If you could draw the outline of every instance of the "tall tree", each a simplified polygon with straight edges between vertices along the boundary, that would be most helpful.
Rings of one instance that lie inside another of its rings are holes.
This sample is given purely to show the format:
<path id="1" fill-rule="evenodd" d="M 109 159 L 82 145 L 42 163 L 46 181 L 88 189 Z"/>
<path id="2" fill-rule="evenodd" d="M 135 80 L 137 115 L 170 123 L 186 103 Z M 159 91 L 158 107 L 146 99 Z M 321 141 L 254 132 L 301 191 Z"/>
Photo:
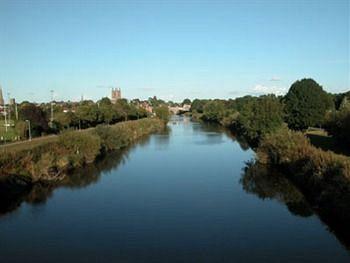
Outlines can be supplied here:
<path id="1" fill-rule="evenodd" d="M 46 115 L 42 108 L 31 103 L 22 103 L 24 104 L 20 105 L 19 114 L 20 119 L 24 121 L 30 121 L 32 134 L 34 136 L 39 136 L 44 132 L 48 132 L 49 129 L 48 124 L 48 120 Z"/>
<path id="2" fill-rule="evenodd" d="M 291 87 L 284 99 L 286 112 L 286 120 L 289 127 L 293 129 L 300 130 L 305 129 L 311 126 L 319 126 L 323 124 L 327 110 L 334 108 L 334 103 L 331 96 L 325 92 L 321 86 L 314 80 L 309 78 L 296 81 Z"/>

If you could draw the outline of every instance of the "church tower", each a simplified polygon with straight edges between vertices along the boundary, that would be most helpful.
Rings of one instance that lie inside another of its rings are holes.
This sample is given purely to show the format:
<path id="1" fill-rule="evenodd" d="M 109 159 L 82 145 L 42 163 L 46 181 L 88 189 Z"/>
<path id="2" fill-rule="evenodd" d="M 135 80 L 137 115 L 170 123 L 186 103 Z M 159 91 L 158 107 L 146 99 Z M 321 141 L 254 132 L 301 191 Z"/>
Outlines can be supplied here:
<path id="1" fill-rule="evenodd" d="M 111 97 L 111 101 L 114 105 L 115 104 L 117 100 L 121 99 L 121 89 L 119 88 L 112 88 Z"/>

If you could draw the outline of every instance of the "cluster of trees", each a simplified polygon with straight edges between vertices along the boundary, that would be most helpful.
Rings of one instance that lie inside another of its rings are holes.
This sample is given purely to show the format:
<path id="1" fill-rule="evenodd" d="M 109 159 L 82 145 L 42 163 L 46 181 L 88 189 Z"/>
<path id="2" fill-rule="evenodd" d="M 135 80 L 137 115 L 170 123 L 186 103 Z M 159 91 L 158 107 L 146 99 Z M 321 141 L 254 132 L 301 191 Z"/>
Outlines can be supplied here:
<path id="1" fill-rule="evenodd" d="M 104 98 L 99 101 L 95 103 L 91 101 L 84 101 L 77 106 L 74 112 L 70 111 L 69 114 L 61 112 L 55 117 L 55 121 L 56 127 L 60 130 L 72 127 L 86 128 L 93 127 L 99 124 L 113 124 L 122 121 L 139 119 L 147 116 L 147 112 L 143 108 L 139 107 L 135 104 L 131 103 L 124 99 L 120 99 L 113 105 L 108 98 Z"/>
<path id="2" fill-rule="evenodd" d="M 291 130 L 305 130 L 310 127 L 321 127 L 325 128 L 332 134 L 341 139 L 349 138 L 350 127 L 350 92 L 343 94 L 331 94 L 326 92 L 317 82 L 312 79 L 303 79 L 294 82 L 285 96 L 266 95 L 258 97 L 250 96 L 226 100 L 203 100 L 195 99 L 192 103 L 191 110 L 194 118 L 200 118 L 206 121 L 217 122 L 221 124 L 235 129 L 245 136 L 247 140 L 256 145 L 265 134 L 272 133 L 284 125 L 288 125 Z"/>
<path id="3" fill-rule="evenodd" d="M 39 136 L 52 133 L 58 133 L 67 129 L 83 129 L 91 127 L 94 127 L 99 124 L 113 124 L 122 121 L 140 119 L 148 116 L 147 111 L 141 107 L 140 108 L 136 102 L 129 102 L 124 99 L 120 99 L 114 104 L 107 98 L 103 98 L 97 102 L 89 101 L 83 101 L 79 103 L 55 103 L 53 107 L 53 112 L 54 118 L 52 123 L 51 120 L 51 105 L 48 103 L 39 105 L 28 102 L 23 102 L 17 105 L 18 117 L 14 122 L 14 129 L 17 135 L 21 138 L 26 138 L 28 135 L 29 127 L 29 121 L 31 126 L 31 133 L 33 137 Z M 10 108 L 13 117 L 15 115 L 15 107 Z"/>
<path id="4" fill-rule="evenodd" d="M 193 115 L 198 117 L 205 121 L 216 122 L 233 129 L 237 131 L 247 139 L 251 144 L 256 144 L 261 137 L 265 134 L 274 131 L 282 125 L 284 116 L 283 105 L 280 99 L 274 95 L 268 95 L 259 97 L 247 96 L 233 100 L 194 100 L 191 109 Z"/>

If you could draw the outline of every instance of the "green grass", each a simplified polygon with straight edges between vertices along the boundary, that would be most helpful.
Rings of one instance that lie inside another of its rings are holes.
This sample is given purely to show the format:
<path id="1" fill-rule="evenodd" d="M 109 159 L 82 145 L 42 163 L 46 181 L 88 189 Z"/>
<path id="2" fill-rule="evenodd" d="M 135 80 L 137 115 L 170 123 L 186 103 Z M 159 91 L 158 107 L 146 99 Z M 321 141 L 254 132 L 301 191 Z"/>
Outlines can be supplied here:
<path id="1" fill-rule="evenodd" d="M 0 154 L 5 153 L 12 152 L 16 152 L 24 150 L 29 150 L 41 145 L 48 143 L 54 142 L 58 140 L 58 136 L 52 135 L 50 136 L 46 136 L 42 137 L 34 138 L 30 142 L 29 140 L 16 142 L 0 146 Z"/>
<path id="2" fill-rule="evenodd" d="M 14 127 L 15 126 L 8 127 L 7 132 L 6 131 L 5 122 L 4 120 L 0 120 L 0 142 L 1 144 L 4 140 L 9 141 L 14 141 L 16 136 L 18 136 L 18 135 Z M 11 124 L 14 125 L 14 121 L 12 121 Z"/>
<path id="3" fill-rule="evenodd" d="M 310 129 L 306 131 L 306 135 L 309 139 L 312 145 L 326 151 L 332 151 L 336 153 L 345 155 L 350 156 L 350 150 L 345 147 L 344 147 L 337 142 L 334 137 L 330 136 L 325 130 L 321 129 Z"/>

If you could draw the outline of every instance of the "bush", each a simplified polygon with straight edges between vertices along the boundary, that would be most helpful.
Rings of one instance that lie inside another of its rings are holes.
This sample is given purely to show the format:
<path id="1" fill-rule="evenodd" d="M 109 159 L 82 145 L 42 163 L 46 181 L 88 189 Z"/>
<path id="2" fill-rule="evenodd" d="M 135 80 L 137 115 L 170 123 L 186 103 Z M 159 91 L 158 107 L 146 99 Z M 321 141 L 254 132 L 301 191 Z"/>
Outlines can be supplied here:
<path id="1" fill-rule="evenodd" d="M 262 96 L 258 98 L 253 98 L 247 103 L 243 105 L 238 118 L 236 126 L 240 133 L 251 143 L 255 146 L 263 136 L 267 134 L 272 133 L 281 127 L 283 123 L 283 106 L 277 97 L 273 95 L 269 95 L 267 96 Z"/>
<path id="2" fill-rule="evenodd" d="M 0 154 L 0 175 L 18 175 L 27 176 L 34 181 L 43 180 L 61 179 L 64 174 L 63 172 L 69 168 L 79 167 L 87 163 L 93 162 L 102 151 L 109 151 L 119 149 L 128 145 L 140 137 L 153 132 L 158 131 L 164 128 L 164 123 L 158 119 L 143 119 L 136 121 L 123 122 L 112 126 L 100 126 L 96 129 L 80 131 L 72 131 L 61 134 L 57 140 L 46 142 L 38 142 L 38 144 L 26 148 L 24 144 L 23 149 L 14 151 L 6 151 L 7 154 Z"/>
<path id="3" fill-rule="evenodd" d="M 160 106 L 156 108 L 154 109 L 156 110 L 154 110 L 157 117 L 165 123 L 167 123 L 168 122 L 170 118 L 170 114 L 169 110 L 167 106 Z"/>
<path id="4" fill-rule="evenodd" d="M 69 158 L 81 164 L 85 163 L 89 163 L 93 162 L 100 152 L 101 144 L 101 140 L 99 136 L 83 131 L 84 132 L 71 132 L 63 133 L 60 137 L 59 141 L 59 145 L 68 151 Z"/>
<path id="5" fill-rule="evenodd" d="M 311 145 L 307 138 L 300 132 L 293 132 L 286 128 L 283 128 L 273 134 L 266 135 L 257 149 L 257 157 L 260 162 L 267 163 L 283 167 L 293 176 L 304 181 L 322 185 L 325 181 L 342 182 L 345 184 L 349 184 L 350 176 L 350 158 L 336 154 L 330 151 L 324 151 Z"/>
<path id="6" fill-rule="evenodd" d="M 325 126 L 326 130 L 332 135 L 340 142 L 345 142 L 350 148 L 350 109 L 346 108 L 344 108 L 336 112 L 331 113 L 327 116 L 327 120 Z"/>
<path id="7" fill-rule="evenodd" d="M 94 133 L 100 138 L 101 142 L 102 152 L 106 152 L 118 149 L 122 147 L 125 143 L 124 144 L 125 138 L 125 133 L 122 132 L 122 129 L 115 129 L 113 130 L 110 126 L 102 125 L 98 125 L 95 130 Z M 116 130 L 120 130 L 117 133 Z"/>

